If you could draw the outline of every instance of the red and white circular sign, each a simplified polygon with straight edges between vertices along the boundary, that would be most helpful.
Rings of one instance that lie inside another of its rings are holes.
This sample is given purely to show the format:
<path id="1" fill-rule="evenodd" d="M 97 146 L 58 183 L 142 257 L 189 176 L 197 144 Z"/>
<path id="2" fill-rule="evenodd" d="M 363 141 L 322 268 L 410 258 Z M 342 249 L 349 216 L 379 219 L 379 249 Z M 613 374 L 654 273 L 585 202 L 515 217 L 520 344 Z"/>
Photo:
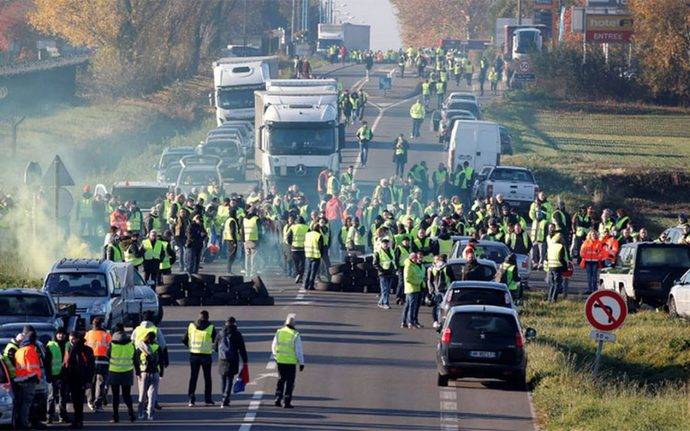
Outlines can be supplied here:
<path id="1" fill-rule="evenodd" d="M 615 291 L 607 290 L 600 290 L 591 294 L 587 299 L 585 305 L 585 309 L 586 317 L 591 326 L 600 331 L 611 331 L 617 329 L 623 324 L 628 312 L 626 303 L 623 297 Z"/>

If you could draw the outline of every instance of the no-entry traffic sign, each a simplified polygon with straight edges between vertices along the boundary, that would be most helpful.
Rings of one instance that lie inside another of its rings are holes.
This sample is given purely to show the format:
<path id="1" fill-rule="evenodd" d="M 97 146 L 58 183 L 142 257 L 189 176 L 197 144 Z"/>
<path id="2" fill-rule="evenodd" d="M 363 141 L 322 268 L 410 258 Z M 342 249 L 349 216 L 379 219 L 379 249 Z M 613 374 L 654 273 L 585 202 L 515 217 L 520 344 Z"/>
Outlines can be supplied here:
<path id="1" fill-rule="evenodd" d="M 585 307 L 586 318 L 593 327 L 601 331 L 611 331 L 620 327 L 623 323 L 627 315 L 628 310 L 625 301 L 621 295 L 614 291 L 608 290 L 600 290 L 591 294 L 586 300 Z"/>

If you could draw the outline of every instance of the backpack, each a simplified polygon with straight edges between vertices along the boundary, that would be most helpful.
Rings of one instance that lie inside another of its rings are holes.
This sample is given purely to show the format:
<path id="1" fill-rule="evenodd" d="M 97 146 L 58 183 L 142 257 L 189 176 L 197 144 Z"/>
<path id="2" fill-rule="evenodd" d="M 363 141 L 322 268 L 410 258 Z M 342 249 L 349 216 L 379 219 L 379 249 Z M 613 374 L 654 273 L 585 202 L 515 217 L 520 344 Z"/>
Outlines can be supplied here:
<path id="1" fill-rule="evenodd" d="M 236 351 L 235 347 L 232 343 L 228 334 L 224 334 L 219 344 L 218 349 L 219 359 L 226 361 L 233 361 L 236 355 Z"/>

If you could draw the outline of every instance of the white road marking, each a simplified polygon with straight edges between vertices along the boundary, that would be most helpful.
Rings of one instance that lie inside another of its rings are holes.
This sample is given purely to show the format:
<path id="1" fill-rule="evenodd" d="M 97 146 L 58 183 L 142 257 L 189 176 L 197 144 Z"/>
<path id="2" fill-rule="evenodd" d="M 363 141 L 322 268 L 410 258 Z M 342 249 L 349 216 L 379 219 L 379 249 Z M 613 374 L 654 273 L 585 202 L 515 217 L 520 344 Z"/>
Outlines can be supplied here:
<path id="1" fill-rule="evenodd" d="M 271 359 L 267 364 L 265 369 L 272 370 L 276 369 L 277 366 L 275 360 Z"/>
<path id="2" fill-rule="evenodd" d="M 250 431 L 256 416 L 256 412 L 259 408 L 264 392 L 262 391 L 257 391 L 252 395 L 252 400 L 247 408 L 247 412 L 244 417 L 243 422 L 239 429 L 241 431 Z"/>
<path id="3" fill-rule="evenodd" d="M 457 390 L 448 388 L 450 389 L 439 390 L 440 406 L 440 429 L 443 431 L 455 431 L 459 430 L 458 406 L 457 397 Z"/>

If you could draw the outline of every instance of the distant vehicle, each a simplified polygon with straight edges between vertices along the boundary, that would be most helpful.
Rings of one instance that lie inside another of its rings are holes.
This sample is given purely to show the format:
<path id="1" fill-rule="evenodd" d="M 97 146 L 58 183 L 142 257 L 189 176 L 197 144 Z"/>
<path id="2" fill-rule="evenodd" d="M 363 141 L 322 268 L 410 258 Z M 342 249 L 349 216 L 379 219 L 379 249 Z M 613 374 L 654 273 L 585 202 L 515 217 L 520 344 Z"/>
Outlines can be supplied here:
<path id="1" fill-rule="evenodd" d="M 224 57 L 250 57 L 261 56 L 262 52 L 260 48 L 248 45 L 228 45 L 225 49 L 221 50 L 221 55 Z"/>
<path id="2" fill-rule="evenodd" d="M 225 57 L 213 63 L 214 83 L 214 93 L 209 95 L 210 104 L 215 107 L 217 124 L 222 125 L 225 121 L 240 119 L 254 119 L 254 91 L 263 91 L 268 80 L 277 77 L 278 71 L 278 57 Z"/>
<path id="3" fill-rule="evenodd" d="M 182 146 L 180 147 L 169 147 L 165 148 L 156 167 L 157 173 L 157 182 L 167 183 L 174 182 L 174 178 L 172 181 L 164 181 L 164 174 L 167 168 L 172 165 L 178 165 L 181 158 L 195 153 L 195 149 L 191 146 Z"/>
<path id="4" fill-rule="evenodd" d="M 111 190 L 111 195 L 119 197 L 122 202 L 129 201 L 136 201 L 143 213 L 148 213 L 153 206 L 165 199 L 166 195 L 171 189 L 171 183 L 146 182 L 134 181 L 127 181 L 123 182 L 118 182 L 114 184 Z"/>
<path id="5" fill-rule="evenodd" d="M 168 166 L 165 170 L 161 175 L 161 178 L 164 182 L 172 184 L 176 184 L 177 178 L 178 180 L 179 173 L 182 168 L 181 164 L 178 162 Z"/>
<path id="6" fill-rule="evenodd" d="M 499 126 L 501 145 L 501 154 L 513 155 L 513 141 L 509 131 L 505 126 Z"/>
<path id="7" fill-rule="evenodd" d="M 511 252 L 508 246 L 502 242 L 486 240 L 479 240 L 475 248 L 475 256 L 479 259 L 488 259 L 495 263 L 496 267 L 500 266 Z M 518 272 L 521 279 L 526 282 L 528 280 L 531 270 L 531 263 L 529 255 L 520 254 L 516 254 L 516 260 Z M 468 240 L 463 239 L 458 241 L 454 241 L 454 247 L 451 255 L 453 259 L 461 258 L 463 250 L 467 246 Z"/>
<path id="8" fill-rule="evenodd" d="M 332 46 L 340 47 L 345 46 L 348 51 L 355 50 L 366 50 L 370 49 L 370 25 L 359 25 L 348 23 L 319 23 L 317 29 L 317 52 L 326 52 Z"/>
<path id="9" fill-rule="evenodd" d="M 473 187 L 473 197 L 485 198 L 502 194 L 506 201 L 512 206 L 524 209 L 528 208 L 535 198 L 539 190 L 538 186 L 531 171 L 527 168 L 508 166 L 485 166 L 479 172 L 475 183 Z"/>
<path id="10" fill-rule="evenodd" d="M 481 269 L 480 272 L 480 280 L 475 281 L 493 281 L 497 271 L 497 267 L 493 261 L 486 259 L 476 259 Z M 461 281 L 463 269 L 466 265 L 467 261 L 462 258 L 453 258 L 448 260 L 445 266 L 450 269 L 450 274 L 449 274 L 451 282 L 456 281 Z"/>
<path id="11" fill-rule="evenodd" d="M 474 115 L 477 120 L 482 120 L 481 108 L 477 102 L 469 100 L 456 99 L 449 102 L 443 107 L 442 111 L 460 110 L 469 111 Z"/>
<path id="12" fill-rule="evenodd" d="M 450 103 L 461 100 L 465 100 L 474 102 L 479 106 L 479 102 L 476 95 L 474 93 L 466 92 L 451 92 L 447 97 L 443 105 L 443 109 Z"/>
<path id="13" fill-rule="evenodd" d="M 15 289 L 6 289 L 0 290 L 0 325 L 13 324 L 49 324 L 54 330 L 61 327 L 71 331 L 70 323 L 73 323 L 74 311 L 66 307 L 59 310 L 51 298 L 44 292 L 34 289 Z"/>
<path id="14" fill-rule="evenodd" d="M 441 119 L 442 123 L 448 124 L 454 120 L 477 120 L 476 115 L 470 111 L 461 109 L 453 109 L 451 110 L 443 110 L 441 114 Z"/>
<path id="15" fill-rule="evenodd" d="M 242 147 L 247 157 L 253 157 L 254 153 L 254 127 L 251 122 L 247 121 L 231 120 L 233 121 L 228 121 L 221 126 L 208 132 L 207 134 L 207 138 L 217 135 L 221 135 L 234 132 L 240 135 Z"/>
<path id="16" fill-rule="evenodd" d="M 511 308 L 488 305 L 462 305 L 450 308 L 442 327 L 440 341 L 437 346 L 438 387 L 448 386 L 449 380 L 467 377 L 496 378 L 504 380 L 521 389 L 525 386 L 527 358 L 525 347 L 525 341 L 536 337 L 536 330 L 527 327 L 524 333 L 519 321 L 517 312 Z"/>
<path id="17" fill-rule="evenodd" d="M 449 311 L 452 307 L 463 305 L 488 305 L 511 308 L 515 308 L 510 292 L 505 284 L 493 282 L 473 281 L 454 281 L 447 289 L 440 306 L 441 312 L 441 321 L 444 321 Z"/>
<path id="18" fill-rule="evenodd" d="M 679 244 L 671 244 L 644 242 L 623 245 L 620 249 L 616 263 L 613 267 L 603 269 L 600 273 L 599 283 L 601 289 L 613 290 L 625 297 L 629 311 L 635 311 L 642 303 L 655 307 L 665 306 L 668 302 L 670 292 L 675 280 L 680 279 L 690 268 L 690 246 Z"/>
<path id="19" fill-rule="evenodd" d="M 689 270 L 675 282 L 670 292 L 667 304 L 670 316 L 680 316 L 690 318 L 690 270 Z"/>
<path id="20" fill-rule="evenodd" d="M 497 124 L 493 122 L 483 121 L 473 121 L 459 120 L 454 122 L 449 140 L 447 166 L 456 167 L 468 161 L 470 166 L 478 172 L 483 166 L 496 166 L 500 164 L 501 149 L 499 128 Z"/>
<path id="21" fill-rule="evenodd" d="M 195 190 L 200 190 L 205 188 L 212 184 L 217 185 L 221 191 L 223 187 L 223 178 L 220 171 L 220 167 L 222 164 L 222 159 L 217 156 L 187 156 L 180 160 L 181 168 L 176 183 L 175 187 L 178 192 L 186 195 L 191 193 Z"/>
<path id="22" fill-rule="evenodd" d="M 144 311 L 154 312 L 156 323 L 163 319 L 163 310 L 154 291 L 148 286 L 130 263 L 118 263 L 110 261 L 90 259 L 61 259 L 55 263 L 45 279 L 42 291 L 47 293 L 59 307 L 63 304 L 74 304 L 79 319 L 78 328 L 83 329 L 89 326 L 95 317 L 103 317 L 105 328 L 111 328 L 120 322 L 126 325 L 136 325 L 140 320 Z"/>
<path id="23" fill-rule="evenodd" d="M 246 164 L 244 151 L 241 147 L 239 138 L 235 139 L 230 139 L 222 137 L 212 137 L 198 147 L 198 153 L 203 156 L 215 156 L 220 157 L 222 161 L 219 167 L 219 169 L 223 178 L 230 178 L 241 181 L 245 181 L 245 174 Z"/>

